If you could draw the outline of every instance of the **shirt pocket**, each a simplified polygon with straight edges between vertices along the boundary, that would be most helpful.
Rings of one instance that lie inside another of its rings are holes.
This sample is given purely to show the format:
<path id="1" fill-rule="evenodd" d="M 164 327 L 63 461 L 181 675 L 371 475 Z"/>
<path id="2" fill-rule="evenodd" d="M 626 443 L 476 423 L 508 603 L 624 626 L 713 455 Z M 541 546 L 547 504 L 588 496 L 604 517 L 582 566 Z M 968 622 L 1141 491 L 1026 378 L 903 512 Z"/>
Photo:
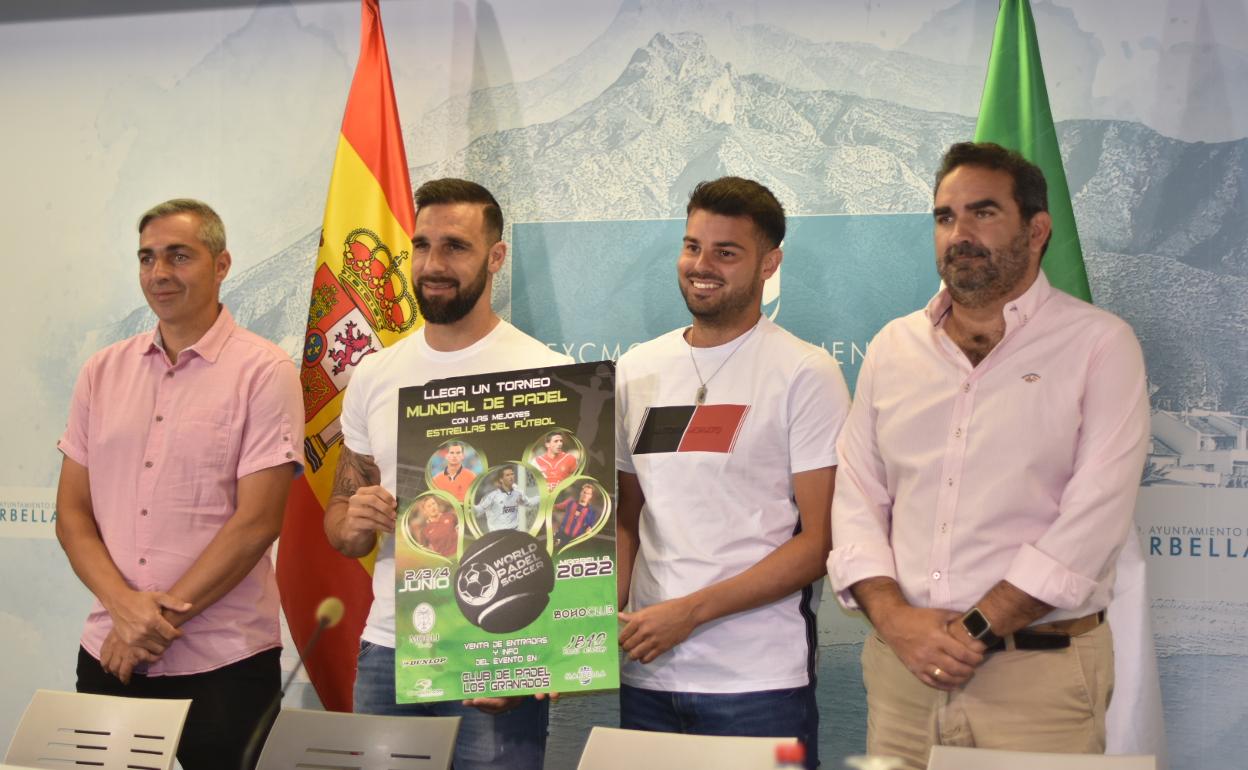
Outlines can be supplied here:
<path id="1" fill-rule="evenodd" d="M 186 513 L 228 515 L 233 497 L 235 477 L 234 468 L 228 468 L 232 432 L 232 411 L 228 409 L 199 407 L 187 407 L 178 417 L 171 432 L 172 445 L 168 449 L 168 466 L 172 472 L 169 478 L 171 504 Z"/>
<path id="2" fill-rule="evenodd" d="M 976 401 L 968 441 L 975 442 L 982 436 L 987 437 L 985 449 L 990 448 L 1004 472 L 1019 478 L 1024 476 L 1041 479 L 1048 485 L 1063 484 L 1071 472 L 1082 425 L 1081 396 L 1070 380 L 1062 377 L 1056 371 L 1038 370 L 1013 371 Z"/>

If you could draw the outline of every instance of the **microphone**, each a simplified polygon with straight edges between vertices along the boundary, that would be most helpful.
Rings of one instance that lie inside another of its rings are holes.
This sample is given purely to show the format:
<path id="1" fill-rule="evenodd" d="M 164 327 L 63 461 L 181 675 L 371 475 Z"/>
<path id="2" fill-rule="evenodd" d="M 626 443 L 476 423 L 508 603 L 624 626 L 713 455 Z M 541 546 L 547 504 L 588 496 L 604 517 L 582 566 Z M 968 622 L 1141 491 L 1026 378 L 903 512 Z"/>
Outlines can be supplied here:
<path id="1" fill-rule="evenodd" d="M 304 648 L 299 655 L 299 660 L 297 664 L 284 681 L 279 696 L 279 701 L 285 694 L 287 689 L 295 677 L 304 667 L 304 661 L 315 646 L 324 630 L 335 627 L 342 619 L 346 608 L 339 597 L 330 596 L 322 600 L 318 605 L 315 612 L 317 625 Z"/>
<path id="2" fill-rule="evenodd" d="M 342 619 L 345 611 L 345 607 L 343 602 L 340 598 L 331 596 L 323 600 L 318 606 L 316 612 L 316 617 L 319 624 L 326 628 L 331 628 L 336 626 Z"/>
<path id="3" fill-rule="evenodd" d="M 270 703 L 256 727 L 242 755 L 241 770 L 253 770 L 257 761 L 260 747 L 275 720 L 287 689 L 295 677 L 305 666 L 305 661 L 318 642 L 321 635 L 326 629 L 335 627 L 343 618 L 345 607 L 343 601 L 339 597 L 330 596 L 322 600 L 316 608 L 315 617 L 317 624 L 302 651 L 298 652 L 299 662 L 286 678 L 276 698 Z"/>

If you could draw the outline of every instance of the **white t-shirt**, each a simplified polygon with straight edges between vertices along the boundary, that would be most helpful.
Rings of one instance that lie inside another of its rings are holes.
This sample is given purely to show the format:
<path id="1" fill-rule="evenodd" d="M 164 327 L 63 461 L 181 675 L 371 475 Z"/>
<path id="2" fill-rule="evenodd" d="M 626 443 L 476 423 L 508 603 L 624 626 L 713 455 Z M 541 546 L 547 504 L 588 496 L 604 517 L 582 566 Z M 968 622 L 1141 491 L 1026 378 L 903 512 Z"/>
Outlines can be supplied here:
<path id="1" fill-rule="evenodd" d="M 523 530 L 527 528 L 526 516 L 528 511 L 538 506 L 538 500 L 529 498 L 518 486 L 513 486 L 509 492 L 505 492 L 500 488 L 492 490 L 475 506 L 476 512 L 486 514 L 486 531 L 490 532 L 503 529 Z"/>
<path id="2" fill-rule="evenodd" d="M 708 390 L 704 406 L 694 407 L 699 384 L 682 328 L 633 349 L 620 358 L 617 370 L 617 468 L 637 475 L 646 498 L 640 521 L 640 547 L 631 578 L 630 605 L 634 610 L 690 593 L 743 572 L 793 537 L 800 521 L 790 477 L 795 473 L 837 465 L 835 442 L 849 407 L 849 391 L 834 359 L 763 317 L 745 340 L 740 337 L 722 346 L 692 350 Z M 625 661 L 620 679 L 631 686 L 654 690 L 714 693 L 739 693 L 804 686 L 810 682 L 816 644 L 815 617 L 821 580 L 808 587 L 767 605 L 698 626 L 688 639 L 648 664 Z"/>
<path id="3" fill-rule="evenodd" d="M 352 452 L 373 456 L 380 470 L 382 486 L 395 495 L 399 388 L 421 385 L 435 379 L 574 363 L 569 357 L 555 352 L 505 321 L 501 321 L 491 332 L 468 348 L 450 352 L 434 351 L 426 342 L 423 328 L 390 347 L 364 358 L 352 378 L 344 396 L 341 423 L 345 444 Z M 389 647 L 395 647 L 394 600 L 394 538 L 383 535 L 373 574 L 374 599 L 363 635 L 366 641 Z"/>

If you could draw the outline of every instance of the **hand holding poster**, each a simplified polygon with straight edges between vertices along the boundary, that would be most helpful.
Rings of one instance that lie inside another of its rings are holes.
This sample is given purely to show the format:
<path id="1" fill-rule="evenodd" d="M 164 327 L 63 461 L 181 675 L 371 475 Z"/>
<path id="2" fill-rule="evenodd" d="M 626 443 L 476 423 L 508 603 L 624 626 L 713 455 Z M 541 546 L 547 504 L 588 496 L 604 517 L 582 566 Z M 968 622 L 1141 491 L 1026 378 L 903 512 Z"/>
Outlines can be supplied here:
<path id="1" fill-rule="evenodd" d="M 396 524 L 396 697 L 400 703 L 577 691 L 618 688 L 615 557 L 614 365 L 602 362 L 455 378 L 399 391 L 398 478 L 399 515 Z"/>

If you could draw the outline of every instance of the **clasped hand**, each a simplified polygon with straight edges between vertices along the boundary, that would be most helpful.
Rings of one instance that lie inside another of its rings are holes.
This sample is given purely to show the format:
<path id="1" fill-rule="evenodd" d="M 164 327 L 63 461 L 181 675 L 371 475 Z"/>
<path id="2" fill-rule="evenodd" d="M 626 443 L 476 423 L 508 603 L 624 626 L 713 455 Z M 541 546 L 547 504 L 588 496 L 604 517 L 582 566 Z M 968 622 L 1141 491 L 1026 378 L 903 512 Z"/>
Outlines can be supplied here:
<path id="1" fill-rule="evenodd" d="M 910 672 L 927 686 L 946 691 L 956 690 L 972 678 L 975 669 L 984 659 L 984 645 L 966 634 L 957 621 L 962 613 L 956 611 L 908 607 L 892 611 L 885 623 L 877 624 L 877 631 Z"/>
<path id="2" fill-rule="evenodd" d="M 111 601 L 107 609 L 114 625 L 101 647 L 100 662 L 105 671 L 117 677 L 124 683 L 129 683 L 134 667 L 140 663 L 154 663 L 175 640 L 181 637 L 183 632 L 174 626 L 165 615 L 163 611 L 186 612 L 192 605 L 163 592 L 128 591 Z"/>

